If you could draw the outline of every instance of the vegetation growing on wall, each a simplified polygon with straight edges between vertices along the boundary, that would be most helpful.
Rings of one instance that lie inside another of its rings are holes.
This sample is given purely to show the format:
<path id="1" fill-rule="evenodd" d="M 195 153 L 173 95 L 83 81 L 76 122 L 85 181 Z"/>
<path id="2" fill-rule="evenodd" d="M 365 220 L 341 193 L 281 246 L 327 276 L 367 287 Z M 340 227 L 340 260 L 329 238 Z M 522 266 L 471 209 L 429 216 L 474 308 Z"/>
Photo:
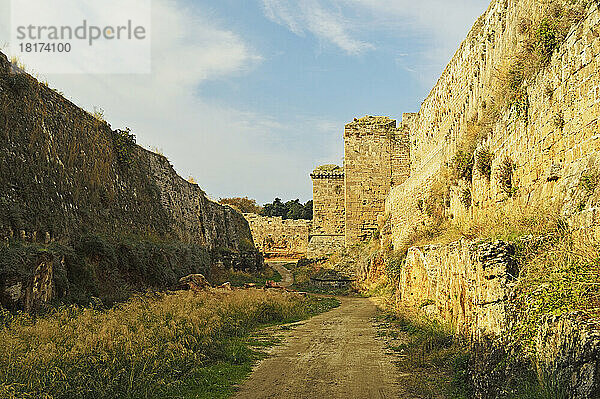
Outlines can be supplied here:
<path id="1" fill-rule="evenodd" d="M 245 197 L 234 197 L 232 198 L 222 198 L 219 200 L 219 204 L 232 206 L 234 208 L 243 213 L 249 213 L 260 214 L 263 208 L 257 204 L 256 200 Z"/>
<path id="2" fill-rule="evenodd" d="M 504 157 L 502 161 L 499 165 L 497 169 L 497 178 L 500 189 L 507 195 L 512 198 L 518 188 L 514 186 L 513 178 L 513 174 L 515 167 L 512 159 L 508 157 Z"/>
<path id="3" fill-rule="evenodd" d="M 574 239 L 570 231 L 565 228 L 564 224 L 558 224 L 554 230 L 541 237 L 525 237 L 517 242 L 517 255 L 521 263 L 521 273 L 516 290 L 514 305 L 518 312 L 519 323 L 512 326 L 511 332 L 514 345 L 518 345 L 531 358 L 535 353 L 535 333 L 546 315 L 559 315 L 576 311 L 582 312 L 589 317 L 600 317 L 600 249 L 597 244 L 584 239 L 580 240 Z"/>
<path id="4" fill-rule="evenodd" d="M 505 90 L 499 90 L 497 96 L 497 103 L 506 104 L 516 110 L 517 114 L 526 117 L 527 116 L 528 102 L 526 84 L 548 65 L 553 54 L 560 46 L 573 26 L 580 22 L 585 15 L 586 7 L 590 4 L 590 0 L 568 1 L 550 1 L 542 5 L 542 12 L 530 18 L 524 18 L 519 26 L 519 30 L 523 38 L 521 49 L 517 51 L 504 72 L 500 72 L 500 87 L 505 87 Z"/>
<path id="5" fill-rule="evenodd" d="M 481 175 L 485 177 L 488 181 L 491 179 L 492 169 L 493 154 L 486 147 L 476 152 L 476 163 L 477 169 Z"/>
<path id="6" fill-rule="evenodd" d="M 11 242 L 9 246 L 0 246 L 0 281 L 3 283 L 17 278 L 17 281 L 30 281 L 40 256 L 44 256 L 52 263 L 56 288 L 54 303 L 71 303 L 87 305 L 93 297 L 99 298 L 106 306 L 126 300 L 134 293 L 147 289 L 159 290 L 173 287 L 181 277 L 194 273 L 202 273 L 211 279 L 210 268 L 216 254 L 199 245 L 189 245 L 174 241 L 166 241 L 145 237 L 130 236 L 117 238 L 92 234 L 73 237 L 71 243 L 53 243 L 49 245 L 26 243 L 18 241 Z"/>
<path id="7" fill-rule="evenodd" d="M 133 156 L 132 155 L 134 147 L 136 143 L 135 135 L 131 133 L 130 128 L 125 128 L 125 130 L 118 129 L 113 132 L 113 143 L 117 160 L 121 165 L 128 165 L 132 164 L 133 160 Z"/>
<path id="8" fill-rule="evenodd" d="M 455 180 L 465 180 L 470 182 L 472 178 L 473 167 L 474 163 L 474 149 L 462 149 L 458 150 L 452 161 L 452 168 L 454 175 Z"/>
<path id="9" fill-rule="evenodd" d="M 563 42 L 571 29 L 583 19 L 589 0 L 575 0 L 570 2 L 556 1 L 547 1 L 541 7 L 541 12 L 534 17 L 523 18 L 519 27 L 519 31 L 523 38 L 521 45 L 497 72 L 495 87 L 492 91 L 492 95 L 484 104 L 483 110 L 468 123 L 466 135 L 451 162 L 454 180 L 462 179 L 470 181 L 472 177 L 473 165 L 481 166 L 481 174 L 489 179 L 491 175 L 491 167 L 493 155 L 485 150 L 481 152 L 482 158 L 480 163 L 479 156 L 475 154 L 476 150 L 484 141 L 504 110 L 509 109 L 526 122 L 528 121 L 529 99 L 526 86 L 550 61 L 552 56 Z M 554 117 L 556 125 L 562 129 L 565 122 L 561 114 Z M 505 186 L 501 189 L 511 196 L 515 193 L 513 187 Z"/>
<path id="10" fill-rule="evenodd" d="M 472 200 L 471 189 L 467 187 L 460 190 L 460 200 L 463 205 L 467 208 L 471 207 Z"/>
<path id="11" fill-rule="evenodd" d="M 581 239 L 574 239 L 567 226 L 553 209 L 526 209 L 509 213 L 500 212 L 457 225 L 444 224 L 433 236 L 423 238 L 424 233 L 433 231 L 424 226 L 411 238 L 411 242 L 393 251 L 383 248 L 373 253 L 372 244 L 364 244 L 362 254 L 354 257 L 358 270 L 364 270 L 361 259 L 367 259 L 367 272 L 361 275 L 367 280 L 360 282 L 363 292 L 386 296 L 393 312 L 400 312 L 400 322 L 415 327 L 417 336 L 413 337 L 410 346 L 402 346 L 402 352 L 414 351 L 413 359 L 421 359 L 426 367 L 433 367 L 431 355 L 437 352 L 439 356 L 445 356 L 438 346 L 419 355 L 420 343 L 440 336 L 437 331 L 423 330 L 416 324 L 421 316 L 412 315 L 404 321 L 402 317 L 403 308 L 395 308 L 402 303 L 397 296 L 398 278 L 404 267 L 407 248 L 422 238 L 418 244 L 447 243 L 463 238 L 481 238 L 498 239 L 515 243 L 519 272 L 513 303 L 517 323 L 512 324 L 507 344 L 511 345 L 507 353 L 489 352 L 490 348 L 481 348 L 470 361 L 467 352 L 456 352 L 464 361 L 452 369 L 458 385 L 466 394 L 455 396 L 468 398 L 473 387 L 471 378 L 481 372 L 494 374 L 494 378 L 505 372 L 508 380 L 489 378 L 490 384 L 484 388 L 519 393 L 514 397 L 549 398 L 559 398 L 560 391 L 552 380 L 537 379 L 532 357 L 534 353 L 534 340 L 537 329 L 547 315 L 558 315 L 575 311 L 583 312 L 591 317 L 600 317 L 600 248 L 598 244 Z M 487 364 L 489 369 L 473 370 L 478 361 Z M 432 387 L 420 385 L 423 394 Z M 431 301 L 421 304 L 421 308 L 432 305 Z M 484 353 L 493 353 L 490 358 L 482 358 Z M 378 265 L 376 259 L 383 260 L 383 267 Z M 418 334 L 425 334 L 422 342 Z M 443 380 L 448 381 L 447 375 Z"/>
<path id="12" fill-rule="evenodd" d="M 0 193 L 6 212 L 0 212 L 0 232 L 1 236 L 18 235 L 21 229 L 31 236 L 35 231 L 39 240 L 48 232 L 53 238 L 62 237 L 85 226 L 102 233 L 134 229 L 133 233 L 169 235 L 171 221 L 160 202 L 158 188 L 150 176 L 147 164 L 141 159 L 139 149 L 134 145 L 135 139 L 129 130 L 112 132 L 109 126 L 42 85 L 26 73 L 0 75 L 0 126 L 0 145 L 5 151 L 0 159 L 2 171 Z M 23 87 L 16 93 L 15 82 L 21 82 Z M 116 168 L 125 165 L 135 165 L 116 172 Z M 121 178 L 117 185 L 116 174 Z M 4 61 L 0 53 L 0 65 Z"/>

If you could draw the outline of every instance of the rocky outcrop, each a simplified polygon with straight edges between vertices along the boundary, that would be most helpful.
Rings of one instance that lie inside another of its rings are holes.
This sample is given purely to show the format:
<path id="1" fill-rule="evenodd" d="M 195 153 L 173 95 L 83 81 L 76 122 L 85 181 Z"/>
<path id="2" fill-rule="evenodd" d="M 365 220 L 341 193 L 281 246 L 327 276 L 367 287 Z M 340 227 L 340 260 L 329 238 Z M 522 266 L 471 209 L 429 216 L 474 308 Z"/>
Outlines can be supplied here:
<path id="1" fill-rule="evenodd" d="M 511 301 L 519 272 L 513 246 L 506 242 L 471 241 L 462 240 L 449 244 L 410 248 L 399 278 L 398 293 L 403 304 L 420 308 L 429 316 L 440 320 L 450 326 L 473 345 L 473 372 L 477 398 L 500 398 L 509 397 L 514 379 L 522 378 L 521 374 L 530 372 L 528 360 L 516 359 L 507 338 L 511 324 L 521 323 Z M 535 356 L 533 360 L 538 376 L 532 375 L 527 378 L 539 378 L 549 392 L 575 399 L 590 399 L 600 397 L 600 321 L 594 321 L 582 313 L 571 313 L 558 316 L 548 315 L 538 328 L 535 340 Z M 538 238 L 526 237 L 527 245 L 540 245 L 547 240 L 543 237 Z"/>
<path id="2" fill-rule="evenodd" d="M 518 273 L 514 259 L 514 249 L 512 245 L 501 241 L 492 242 L 482 241 L 471 242 L 462 240 L 446 245 L 434 245 L 410 248 L 404 266 L 401 270 L 398 289 L 402 302 L 424 309 L 429 315 L 441 318 L 454 326 L 456 333 L 474 339 L 478 339 L 487 336 L 500 336 L 506 329 L 506 307 L 510 288 Z"/>
<path id="3" fill-rule="evenodd" d="M 584 314 L 578 312 L 557 316 L 548 316 L 539 328 L 535 341 L 536 351 L 536 362 L 542 374 L 550 381 L 558 381 L 564 391 L 571 393 L 570 398 L 580 399 L 595 398 L 600 397 L 600 320 L 591 320 Z"/>

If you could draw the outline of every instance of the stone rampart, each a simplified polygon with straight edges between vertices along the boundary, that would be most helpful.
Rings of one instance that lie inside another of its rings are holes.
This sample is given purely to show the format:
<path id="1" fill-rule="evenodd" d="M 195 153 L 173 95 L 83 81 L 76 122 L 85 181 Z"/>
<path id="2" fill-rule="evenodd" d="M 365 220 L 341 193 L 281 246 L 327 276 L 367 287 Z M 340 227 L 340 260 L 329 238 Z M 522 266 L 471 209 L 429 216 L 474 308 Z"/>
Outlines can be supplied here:
<path id="1" fill-rule="evenodd" d="M 573 225 L 593 225 L 597 223 L 596 193 L 582 190 L 581 180 L 587 176 L 595 177 L 597 167 L 597 152 L 600 147 L 598 124 L 600 109 L 600 16 L 596 4 L 591 4 L 583 21 L 573 28 L 548 63 L 526 86 L 529 107 L 526 119 L 514 109 L 507 109 L 500 114 L 480 148 L 487 148 L 492 155 L 492 172 L 489 180 L 475 168 L 472 181 L 466 187 L 454 190 L 449 203 L 448 216 L 457 219 L 475 217 L 501 210 L 516 212 L 556 205 Z M 406 243 L 412 231 L 428 219 L 421 205 L 428 194 L 433 180 L 450 164 L 459 144 L 466 139 L 471 128 L 482 120 L 499 84 L 499 71 L 507 68 L 511 59 L 520 48 L 523 38 L 518 29 L 523 20 L 535 14 L 542 4 L 534 0 L 494 0 L 484 15 L 479 19 L 424 102 L 418 114 L 407 124 L 410 128 L 411 176 L 405 183 L 393 188 L 386 201 L 386 211 L 390 217 L 392 243 L 397 247 Z M 514 167 L 511 191 L 501 185 L 501 171 L 508 158 Z M 468 188 L 472 206 L 467 206 L 459 198 Z"/>
<path id="2" fill-rule="evenodd" d="M 385 208 L 385 200 L 393 184 L 401 184 L 408 176 L 409 171 L 408 138 L 408 129 L 397 129 L 396 121 L 386 117 L 377 117 L 367 116 L 346 125 L 344 134 L 345 152 L 344 164 L 345 176 L 345 221 L 346 246 L 352 245 L 368 238 L 378 229 L 378 218 L 384 214 Z"/>
<path id="3" fill-rule="evenodd" d="M 214 265 L 246 270 L 262 268 L 262 259 L 254 246 L 248 224 L 241 213 L 211 201 L 199 187 L 178 176 L 166 158 L 137 146 L 129 131 L 114 130 L 104 120 L 81 109 L 58 93 L 12 65 L 0 52 L 0 237 L 4 242 L 0 259 L 0 302 L 10 308 L 34 308 L 47 301 L 67 298 L 85 303 L 90 296 L 102 297 L 108 301 L 125 299 L 135 290 L 168 288 L 185 273 L 208 273 Z M 31 288 L 41 284 L 48 288 L 43 290 Z M 44 291 L 42 296 L 31 294 Z"/>
<path id="4" fill-rule="evenodd" d="M 309 239 L 309 232 L 311 228 L 311 221 L 307 220 L 286 220 L 279 217 L 266 217 L 254 214 L 244 214 L 245 217 L 249 224 L 256 247 L 268 258 L 301 258 L 307 256 Z"/>

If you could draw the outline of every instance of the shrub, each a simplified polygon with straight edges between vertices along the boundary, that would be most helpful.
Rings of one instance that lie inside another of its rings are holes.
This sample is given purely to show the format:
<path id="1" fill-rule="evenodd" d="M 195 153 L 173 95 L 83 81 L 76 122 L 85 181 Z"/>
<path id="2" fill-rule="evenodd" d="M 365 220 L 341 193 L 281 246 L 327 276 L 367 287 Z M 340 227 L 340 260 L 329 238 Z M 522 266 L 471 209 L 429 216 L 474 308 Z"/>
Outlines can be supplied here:
<path id="1" fill-rule="evenodd" d="M 500 189 L 510 197 L 514 195 L 516 189 L 513 185 L 513 179 L 514 163 L 509 157 L 505 157 L 499 166 L 497 173 L 497 177 Z"/>
<path id="2" fill-rule="evenodd" d="M 400 275 L 406 256 L 406 252 L 397 251 L 393 251 L 387 258 L 385 263 L 386 273 L 389 277 L 396 278 Z"/>
<path id="3" fill-rule="evenodd" d="M 112 133 L 113 140 L 113 144 L 117 160 L 121 165 L 129 165 L 133 162 L 132 151 L 136 143 L 135 135 L 131 133 L 130 129 L 126 128 L 125 130 L 118 129 Z"/>
<path id="4" fill-rule="evenodd" d="M 556 27 L 555 22 L 549 18 L 543 18 L 535 32 L 536 48 L 540 55 L 542 65 L 548 64 L 554 51 L 557 47 L 559 42 L 558 39 L 558 33 Z"/>
<path id="5" fill-rule="evenodd" d="M 452 161 L 452 166 L 455 178 L 458 179 L 463 179 L 469 181 L 472 179 L 472 174 L 474 162 L 474 152 L 469 150 L 459 150 L 454 157 Z"/>
<path id="6" fill-rule="evenodd" d="M 446 218 L 446 210 L 449 206 L 450 196 L 450 180 L 448 175 L 448 171 L 444 170 L 439 177 L 433 180 L 423 200 L 423 204 L 424 212 L 438 224 L 442 223 Z"/>
<path id="7" fill-rule="evenodd" d="M 581 177 L 579 183 L 579 187 L 588 195 L 594 192 L 597 187 L 598 183 L 598 174 L 596 173 L 584 173 Z"/>
<path id="8" fill-rule="evenodd" d="M 98 107 L 94 107 L 93 110 L 92 115 L 94 119 L 99 122 L 105 122 L 104 115 L 104 111 L 102 108 Z"/>
<path id="9" fill-rule="evenodd" d="M 594 317 L 598 316 L 600 312 L 600 249 L 597 244 L 584 240 L 574 240 L 569 231 L 559 229 L 545 239 L 545 245 L 540 246 L 526 257 L 521 266 L 521 273 L 516 291 L 515 304 L 519 312 L 518 316 L 520 321 L 513 326 L 513 339 L 523 346 L 527 354 L 534 354 L 534 338 L 543 316 L 550 314 L 558 315 L 575 311 L 582 311 Z M 518 256 L 522 258 L 522 252 L 518 251 Z"/>
<path id="10" fill-rule="evenodd" d="M 472 199 L 471 190 L 468 188 L 464 188 L 461 190 L 460 197 L 461 203 L 467 208 L 471 207 Z"/>
<path id="11" fill-rule="evenodd" d="M 562 112 L 558 112 L 556 113 L 555 114 L 553 120 L 554 125 L 559 129 L 561 130 L 564 128 L 565 124 L 565 122 L 564 117 Z"/>
<path id="12" fill-rule="evenodd" d="M 493 154 L 487 149 L 483 149 L 477 152 L 477 163 L 476 161 L 477 169 L 480 174 L 484 176 L 489 181 L 491 177 L 492 166 Z"/>
<path id="13" fill-rule="evenodd" d="M 219 203 L 224 205 L 228 205 L 238 210 L 243 213 L 251 213 L 258 214 L 262 211 L 262 207 L 257 205 L 256 200 L 245 197 L 235 197 L 231 198 L 220 198 Z"/>

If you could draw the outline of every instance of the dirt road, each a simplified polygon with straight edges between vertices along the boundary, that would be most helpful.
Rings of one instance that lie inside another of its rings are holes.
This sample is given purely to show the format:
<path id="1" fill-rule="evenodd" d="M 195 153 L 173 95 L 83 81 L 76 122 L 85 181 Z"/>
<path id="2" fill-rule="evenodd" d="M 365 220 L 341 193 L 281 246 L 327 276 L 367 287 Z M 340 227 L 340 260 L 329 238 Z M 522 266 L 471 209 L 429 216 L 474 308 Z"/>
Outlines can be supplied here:
<path id="1" fill-rule="evenodd" d="M 290 287 L 294 283 L 294 279 L 292 273 L 283 265 L 291 263 L 290 262 L 283 261 L 279 262 L 268 262 L 268 265 L 274 269 L 282 276 L 282 280 L 280 283 L 281 286 L 286 287 Z"/>
<path id="2" fill-rule="evenodd" d="M 284 340 L 281 346 L 275 348 L 271 355 L 260 363 L 235 397 L 239 399 L 280 398 L 314 398 L 319 399 L 340 398 L 347 399 L 394 398 L 405 397 L 401 393 L 396 377 L 397 372 L 389 357 L 385 354 L 382 341 L 376 339 L 376 330 L 371 320 L 376 312 L 376 306 L 367 298 L 341 298 L 342 304 L 339 308 L 313 318 L 294 328 Z"/>

